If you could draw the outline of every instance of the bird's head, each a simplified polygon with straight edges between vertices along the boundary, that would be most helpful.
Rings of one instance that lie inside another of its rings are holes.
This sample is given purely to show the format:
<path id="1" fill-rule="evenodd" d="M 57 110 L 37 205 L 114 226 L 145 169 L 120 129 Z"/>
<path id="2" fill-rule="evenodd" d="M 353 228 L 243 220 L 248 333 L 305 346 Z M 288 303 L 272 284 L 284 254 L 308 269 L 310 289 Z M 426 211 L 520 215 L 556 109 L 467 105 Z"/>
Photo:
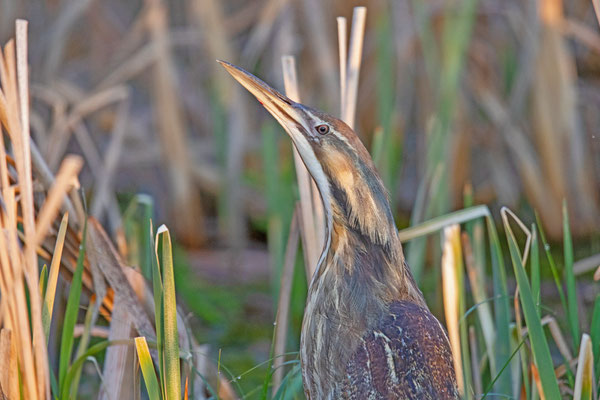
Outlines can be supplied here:
<path id="1" fill-rule="evenodd" d="M 334 223 L 343 224 L 379 245 L 389 245 L 391 240 L 396 237 L 396 230 L 389 204 L 387 193 L 368 152 L 358 137 L 348 125 L 336 118 L 293 101 L 248 72 L 227 62 L 219 61 L 233 77 L 255 96 L 258 100 L 275 118 L 290 136 L 304 163 L 318 186 L 328 218 L 328 224 L 330 231 Z"/>

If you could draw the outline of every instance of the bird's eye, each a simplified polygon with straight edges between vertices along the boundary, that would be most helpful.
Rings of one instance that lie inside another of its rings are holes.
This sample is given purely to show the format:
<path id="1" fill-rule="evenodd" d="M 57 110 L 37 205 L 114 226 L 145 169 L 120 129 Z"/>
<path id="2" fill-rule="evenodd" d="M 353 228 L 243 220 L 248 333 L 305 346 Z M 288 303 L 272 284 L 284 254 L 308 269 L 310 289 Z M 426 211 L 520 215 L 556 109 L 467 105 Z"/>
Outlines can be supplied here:
<path id="1" fill-rule="evenodd" d="M 318 126 L 317 125 L 316 129 L 319 134 L 324 135 L 328 133 L 330 129 L 328 125 L 327 124 L 323 124 Z"/>

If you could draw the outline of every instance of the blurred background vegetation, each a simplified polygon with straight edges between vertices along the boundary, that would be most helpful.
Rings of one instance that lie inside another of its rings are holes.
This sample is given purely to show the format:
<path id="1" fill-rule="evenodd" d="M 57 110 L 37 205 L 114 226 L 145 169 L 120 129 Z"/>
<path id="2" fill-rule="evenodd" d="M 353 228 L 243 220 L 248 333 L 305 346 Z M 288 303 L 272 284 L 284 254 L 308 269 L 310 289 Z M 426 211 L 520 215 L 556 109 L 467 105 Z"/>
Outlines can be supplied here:
<path id="1" fill-rule="evenodd" d="M 118 245 L 126 239 L 129 219 L 152 217 L 156 226 L 166 222 L 173 231 L 176 289 L 197 342 L 208 343 L 210 357 L 233 372 L 246 392 L 260 388 L 269 356 L 281 276 L 293 212 L 298 199 L 291 145 L 276 122 L 214 62 L 222 58 L 249 70 L 277 88 L 283 89 L 281 56 L 295 56 L 302 102 L 338 116 L 340 111 L 336 16 L 351 18 L 353 6 L 368 6 L 355 129 L 371 153 L 390 193 L 399 230 L 472 204 L 487 204 L 497 217 L 500 206 L 509 206 L 528 223 L 535 221 L 535 209 L 550 243 L 563 240 L 562 203 L 566 199 L 576 260 L 587 259 L 575 273 L 587 273 L 599 264 L 600 237 L 600 30 L 590 0 L 459 0 L 452 1 L 386 0 L 351 1 L 283 0 L 157 0 L 135 1 L 103 0 L 0 1 L 0 44 L 14 35 L 14 18 L 29 19 L 31 134 L 53 174 L 67 153 L 79 153 L 85 162 L 79 179 L 85 189 L 89 213 L 99 219 Z M 407 243 L 407 259 L 435 314 L 442 318 L 440 240 L 420 238 Z M 289 350 L 297 349 L 306 289 L 302 252 L 298 252 L 291 292 Z M 589 278 L 579 283 L 582 305 L 593 303 L 599 288 Z M 542 289 L 549 305 L 559 301 L 555 286 Z M 551 272 L 542 271 L 542 282 L 550 282 Z M 144 264 L 129 251 L 129 261 Z M 150 195 L 140 203 L 138 193 Z"/>

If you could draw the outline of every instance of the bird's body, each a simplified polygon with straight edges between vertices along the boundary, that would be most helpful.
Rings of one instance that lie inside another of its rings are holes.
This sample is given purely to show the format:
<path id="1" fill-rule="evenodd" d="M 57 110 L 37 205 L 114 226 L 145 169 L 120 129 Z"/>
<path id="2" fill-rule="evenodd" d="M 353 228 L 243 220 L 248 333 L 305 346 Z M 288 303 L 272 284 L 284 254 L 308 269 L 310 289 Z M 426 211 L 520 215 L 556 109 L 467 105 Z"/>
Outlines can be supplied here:
<path id="1" fill-rule="evenodd" d="M 250 74 L 230 64 L 223 63 L 229 72 L 257 98 L 288 132 L 319 189 L 326 214 L 327 235 L 323 251 L 309 288 L 302 330 L 300 356 L 305 393 L 308 399 L 458 399 L 458 393 L 450 348 L 445 331 L 429 310 L 405 262 L 386 191 L 368 152 L 352 129 L 340 120 L 292 101 Z"/>

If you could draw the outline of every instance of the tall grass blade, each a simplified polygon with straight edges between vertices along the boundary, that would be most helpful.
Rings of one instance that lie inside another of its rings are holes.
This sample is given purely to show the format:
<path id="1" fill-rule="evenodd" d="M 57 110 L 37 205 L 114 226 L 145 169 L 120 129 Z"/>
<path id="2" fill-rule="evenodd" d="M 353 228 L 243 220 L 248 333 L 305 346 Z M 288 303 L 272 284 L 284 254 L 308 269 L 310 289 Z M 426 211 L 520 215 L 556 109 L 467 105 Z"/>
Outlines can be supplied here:
<path id="1" fill-rule="evenodd" d="M 563 308 L 565 311 L 565 313 L 568 313 L 567 302 L 562 286 L 562 282 L 552 255 L 550 246 L 546 239 L 544 230 L 541 224 L 541 220 L 538 214 L 536 212 L 536 224 L 539 230 L 541 242 L 543 246 L 551 271 Z"/>
<path id="2" fill-rule="evenodd" d="M 296 399 L 302 391 L 302 377 L 299 365 L 296 365 L 284 378 L 279 388 L 271 400 Z"/>
<path id="3" fill-rule="evenodd" d="M 59 389 L 63 395 L 67 395 L 69 388 L 65 382 L 66 377 L 71 358 L 74 340 L 73 334 L 78 315 L 80 298 L 82 289 L 82 277 L 84 266 L 85 253 L 87 234 L 87 219 L 84 225 L 83 234 L 78 256 L 76 267 L 71 283 L 62 330 L 60 351 L 59 370 Z"/>
<path id="4" fill-rule="evenodd" d="M 569 223 L 569 219 L 566 201 L 563 201 L 562 211 L 563 213 L 563 231 L 564 263 L 565 267 L 564 272 L 567 291 L 567 316 L 573 341 L 574 349 L 579 348 L 580 340 L 580 330 L 578 312 L 578 308 L 575 277 L 573 267 L 574 262 L 573 257 L 573 247 Z"/>
<path id="5" fill-rule="evenodd" d="M 437 217 L 431 219 L 418 225 L 407 228 L 399 231 L 398 236 L 403 243 L 438 231 L 447 226 L 454 224 L 460 224 L 481 217 L 491 216 L 488 207 L 483 205 L 480 205 L 453 212 Z"/>
<path id="6" fill-rule="evenodd" d="M 163 275 L 163 297 L 164 323 L 163 327 L 164 331 L 164 357 L 163 361 L 165 370 L 164 376 L 165 394 L 165 399 L 172 400 L 181 399 L 181 386 L 179 352 L 179 339 L 177 325 L 177 310 L 175 288 L 171 242 L 169 231 L 164 224 L 158 229 L 156 240 L 162 249 L 161 264 Z"/>
<path id="7" fill-rule="evenodd" d="M 160 391 L 154 367 L 147 343 L 145 337 L 135 337 L 135 343 L 138 357 L 144 380 L 148 394 L 150 400 L 160 400 Z"/>
<path id="8" fill-rule="evenodd" d="M 145 194 L 137 194 L 127 207 L 122 217 L 123 225 L 127 242 L 127 260 L 132 265 L 138 265 L 144 277 L 149 280 L 152 280 L 152 276 L 153 242 L 153 233 L 150 226 L 153 214 L 154 204 L 152 197 Z"/>
<path id="9" fill-rule="evenodd" d="M 531 278 L 531 288 L 533 298 L 538 310 L 538 316 L 542 317 L 541 316 L 540 272 L 539 248 L 536 225 L 532 223 L 531 228 L 531 233 L 532 237 L 531 246 L 531 259 L 530 263 L 531 272 L 530 270 Z"/>
<path id="10" fill-rule="evenodd" d="M 532 294 L 530 284 L 523 266 L 515 238 L 507 223 L 505 223 L 505 227 L 510 254 L 517 283 L 519 290 L 522 308 L 528 330 L 534 360 L 538 370 L 543 391 L 544 396 L 548 399 L 561 399 L 560 391 L 556 377 L 554 373 L 553 364 L 547 340 L 544 334 L 543 328 L 537 311 L 537 307 Z"/>
<path id="11" fill-rule="evenodd" d="M 158 242 L 154 240 L 152 223 L 150 222 L 149 230 L 150 232 L 152 246 L 155 252 L 155 256 L 151 260 L 152 271 L 153 293 L 155 309 L 155 323 L 157 342 L 157 348 L 159 363 L 160 387 L 162 395 L 165 396 L 165 388 L 164 384 L 165 380 L 164 371 L 164 329 L 163 325 L 164 317 L 164 307 L 163 303 L 164 293 L 160 264 L 158 260 Z"/>
<path id="12" fill-rule="evenodd" d="M 83 333 L 80 338 L 76 354 L 76 358 L 82 356 L 86 351 L 90 341 L 90 333 L 92 324 L 94 319 L 94 315 L 96 312 L 96 304 L 94 300 L 90 300 L 87 311 L 85 316 Z M 75 375 L 72 383 L 70 393 L 71 393 L 70 397 L 76 399 L 78 393 L 78 389 L 82 371 L 82 365 L 77 367 L 72 367 L 75 371 Z"/>

